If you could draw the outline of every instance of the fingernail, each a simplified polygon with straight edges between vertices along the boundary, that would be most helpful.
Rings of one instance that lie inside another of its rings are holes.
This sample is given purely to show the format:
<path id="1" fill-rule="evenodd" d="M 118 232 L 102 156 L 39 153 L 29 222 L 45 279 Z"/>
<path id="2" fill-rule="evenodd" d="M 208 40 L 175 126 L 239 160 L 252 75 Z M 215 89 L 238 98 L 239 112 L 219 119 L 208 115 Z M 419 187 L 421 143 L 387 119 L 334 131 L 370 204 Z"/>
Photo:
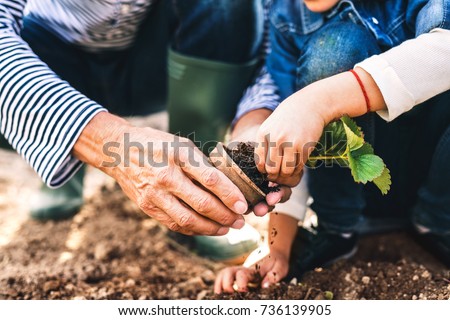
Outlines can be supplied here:
<path id="1" fill-rule="evenodd" d="M 270 284 L 271 283 L 265 282 L 267 283 L 263 283 L 262 286 L 264 288 L 269 288 Z"/>
<path id="2" fill-rule="evenodd" d="M 218 230 L 216 235 L 220 236 L 223 235 L 227 234 L 229 230 L 229 228 L 227 227 L 222 227 Z"/>
<path id="3" fill-rule="evenodd" d="M 234 204 L 234 211 L 239 214 L 243 214 L 246 213 L 247 209 L 247 204 L 242 201 L 239 201 Z"/>
<path id="4" fill-rule="evenodd" d="M 235 229 L 241 229 L 245 224 L 245 220 L 243 219 L 239 219 L 235 221 L 231 227 Z"/>

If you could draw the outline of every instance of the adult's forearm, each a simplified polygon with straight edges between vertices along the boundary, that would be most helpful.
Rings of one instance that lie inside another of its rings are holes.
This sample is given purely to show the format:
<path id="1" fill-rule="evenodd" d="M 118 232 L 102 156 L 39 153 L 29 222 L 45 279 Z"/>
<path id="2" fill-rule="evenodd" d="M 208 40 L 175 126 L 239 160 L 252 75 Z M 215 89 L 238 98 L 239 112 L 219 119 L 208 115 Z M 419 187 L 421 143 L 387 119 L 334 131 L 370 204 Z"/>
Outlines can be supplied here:
<path id="1" fill-rule="evenodd" d="M 254 81 L 247 89 L 238 105 L 236 115 L 232 123 L 232 128 L 245 116 L 250 112 L 265 109 L 269 111 L 273 111 L 277 107 L 281 100 L 278 94 L 278 89 L 276 85 L 265 67 L 262 67 Z"/>
<path id="2" fill-rule="evenodd" d="M 103 147 L 108 143 L 119 143 L 119 150 L 121 149 L 123 140 L 123 135 L 130 126 L 130 124 L 124 119 L 107 112 L 101 112 L 96 115 L 86 126 L 79 137 L 73 148 L 73 155 L 81 161 L 99 169 L 103 171 L 108 171 L 109 167 L 103 165 L 105 162 L 109 162 L 110 160 L 103 151 Z"/>
<path id="3" fill-rule="evenodd" d="M 232 132 L 232 140 L 247 141 L 255 141 L 255 135 L 259 127 L 270 115 L 273 111 L 266 109 L 258 109 L 249 112 L 242 116 L 239 120 L 235 125 Z"/>

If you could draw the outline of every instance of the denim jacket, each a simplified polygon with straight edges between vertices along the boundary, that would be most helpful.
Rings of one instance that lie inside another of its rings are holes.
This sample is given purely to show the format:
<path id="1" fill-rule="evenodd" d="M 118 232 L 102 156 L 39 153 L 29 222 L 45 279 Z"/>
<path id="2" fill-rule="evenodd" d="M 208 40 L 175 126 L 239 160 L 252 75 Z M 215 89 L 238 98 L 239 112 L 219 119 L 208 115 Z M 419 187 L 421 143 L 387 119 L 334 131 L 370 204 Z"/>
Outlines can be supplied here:
<path id="1" fill-rule="evenodd" d="M 355 23 L 362 23 L 374 35 L 381 50 L 385 51 L 400 44 L 406 40 L 413 38 L 437 28 L 450 29 L 450 0 L 342 0 L 333 9 L 326 13 L 314 13 L 307 9 L 302 0 L 261 0 L 266 4 L 267 14 L 271 24 L 270 29 L 275 29 L 286 37 L 286 39 L 290 39 L 292 34 L 307 35 L 322 27 L 327 18 L 339 14 L 344 14 L 352 19 L 356 19 Z M 256 78 L 255 82 L 245 93 L 239 105 L 237 114 L 234 123 L 245 114 L 256 109 L 266 109 L 275 110 L 278 104 L 295 90 L 295 83 L 290 90 L 280 90 L 280 86 L 276 82 L 273 76 L 268 72 L 268 68 L 263 68 L 260 75 Z M 289 43 L 285 45 L 291 50 L 296 50 Z M 284 61 L 285 57 L 279 60 Z"/>
<path id="2" fill-rule="evenodd" d="M 327 13 L 317 13 L 309 11 L 302 0 L 273 0 L 270 18 L 272 25 L 281 32 L 293 32 L 303 35 L 313 32 L 322 26 L 324 19 L 344 10 L 350 10 L 350 18 L 358 20 L 374 34 L 380 46 L 386 49 L 396 46 L 406 40 L 428 32 L 435 28 L 450 29 L 450 0 L 380 0 L 376 1 L 364 0 L 343 0 Z"/>

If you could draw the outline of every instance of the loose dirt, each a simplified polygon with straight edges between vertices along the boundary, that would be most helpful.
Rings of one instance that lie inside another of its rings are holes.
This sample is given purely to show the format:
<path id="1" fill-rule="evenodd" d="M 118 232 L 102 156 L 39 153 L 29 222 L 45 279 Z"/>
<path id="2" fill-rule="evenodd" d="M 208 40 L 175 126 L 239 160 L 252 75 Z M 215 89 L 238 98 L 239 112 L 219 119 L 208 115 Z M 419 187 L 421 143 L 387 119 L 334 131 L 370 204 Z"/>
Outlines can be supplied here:
<path id="1" fill-rule="evenodd" d="M 214 295 L 212 291 L 215 273 L 225 265 L 201 258 L 169 237 L 168 231 L 154 220 L 141 213 L 112 181 L 91 170 L 87 178 L 86 196 L 87 204 L 73 220 L 40 223 L 28 219 L 27 206 L 32 195 L 39 186 L 39 180 L 23 161 L 14 154 L 1 151 L 0 160 L 0 299 L 324 299 L 328 298 L 339 299 L 450 299 L 450 272 L 403 233 L 399 233 L 366 237 L 361 241 L 357 255 L 349 261 L 339 262 L 328 268 L 317 269 L 288 284 L 282 283 L 267 289 L 255 289 L 250 292 L 221 295 Z"/>

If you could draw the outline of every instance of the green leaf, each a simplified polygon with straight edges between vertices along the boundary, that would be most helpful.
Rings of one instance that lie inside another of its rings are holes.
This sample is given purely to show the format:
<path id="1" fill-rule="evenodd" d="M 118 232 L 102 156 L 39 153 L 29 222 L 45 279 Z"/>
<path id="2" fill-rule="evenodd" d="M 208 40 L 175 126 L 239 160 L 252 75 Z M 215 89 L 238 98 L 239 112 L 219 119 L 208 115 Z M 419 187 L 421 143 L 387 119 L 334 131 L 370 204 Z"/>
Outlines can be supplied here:
<path id="1" fill-rule="evenodd" d="M 346 115 L 340 118 L 341 123 L 342 122 L 348 127 L 349 127 L 354 134 L 360 137 L 364 138 L 363 132 L 362 132 L 360 127 L 356 124 L 357 123 L 348 116 Z"/>
<path id="2" fill-rule="evenodd" d="M 383 160 L 379 157 L 375 155 L 369 154 L 364 154 L 356 157 L 349 155 L 349 164 L 351 171 L 353 177 L 355 181 L 365 184 L 369 181 L 373 180 L 381 175 L 385 167 Z"/>
<path id="3" fill-rule="evenodd" d="M 387 194 L 390 189 L 391 183 L 391 178 L 389 169 L 386 167 L 385 167 L 381 175 L 373 180 L 373 182 L 380 190 L 383 195 Z"/>
<path id="4" fill-rule="evenodd" d="M 321 137 L 315 148 L 312 152 L 307 162 L 308 167 L 316 167 L 322 164 L 326 166 L 338 165 L 342 167 L 350 167 L 352 175 L 355 181 L 361 183 L 374 182 L 377 187 L 381 190 L 382 194 L 386 194 L 390 190 L 391 180 L 389 171 L 386 167 L 382 159 L 374 154 L 374 149 L 370 144 L 364 141 L 364 134 L 354 121 L 346 115 L 339 120 L 331 123 L 325 127 L 324 132 Z"/>
<path id="5" fill-rule="evenodd" d="M 347 136 L 344 127 L 343 123 L 340 121 L 336 121 L 329 124 L 325 127 L 322 135 L 316 146 L 315 150 L 311 153 L 311 157 L 320 156 L 332 157 L 335 156 L 341 156 L 346 150 L 347 140 Z"/>
<path id="6" fill-rule="evenodd" d="M 374 172 L 370 173 L 366 173 L 369 175 L 363 177 L 367 178 L 367 181 L 372 181 L 380 190 L 383 195 L 387 194 L 390 189 L 391 182 L 391 178 L 389 169 L 385 165 L 383 161 L 383 170 L 379 176 L 375 176 L 378 171 L 380 167 L 379 161 L 380 159 L 382 163 L 382 159 L 374 155 L 374 149 L 369 143 L 365 142 L 362 147 L 358 149 L 351 152 L 349 158 L 350 168 L 352 169 L 352 173 L 356 181 L 358 181 L 354 174 L 355 166 L 355 161 L 357 167 L 358 163 L 360 166 L 357 170 L 361 170 L 361 165 L 357 161 L 361 161 L 361 156 L 365 165 L 367 161 L 367 156 L 372 156 L 376 158 L 370 158 L 376 162 L 376 168 L 372 168 Z M 360 172 L 356 172 L 356 176 L 357 174 Z M 353 164 L 353 169 L 351 168 Z M 368 177 L 372 176 L 372 178 Z"/>
<path id="7" fill-rule="evenodd" d="M 353 150 L 351 153 L 352 156 L 355 157 L 365 154 L 374 154 L 374 150 L 372 146 L 369 143 L 365 142 L 362 147 L 356 150 Z"/>
<path id="8" fill-rule="evenodd" d="M 347 139 L 347 147 L 349 151 L 353 151 L 358 149 L 362 147 L 364 144 L 364 139 L 353 132 L 351 128 L 347 126 L 345 122 L 343 122 L 343 125 L 346 133 Z"/>

